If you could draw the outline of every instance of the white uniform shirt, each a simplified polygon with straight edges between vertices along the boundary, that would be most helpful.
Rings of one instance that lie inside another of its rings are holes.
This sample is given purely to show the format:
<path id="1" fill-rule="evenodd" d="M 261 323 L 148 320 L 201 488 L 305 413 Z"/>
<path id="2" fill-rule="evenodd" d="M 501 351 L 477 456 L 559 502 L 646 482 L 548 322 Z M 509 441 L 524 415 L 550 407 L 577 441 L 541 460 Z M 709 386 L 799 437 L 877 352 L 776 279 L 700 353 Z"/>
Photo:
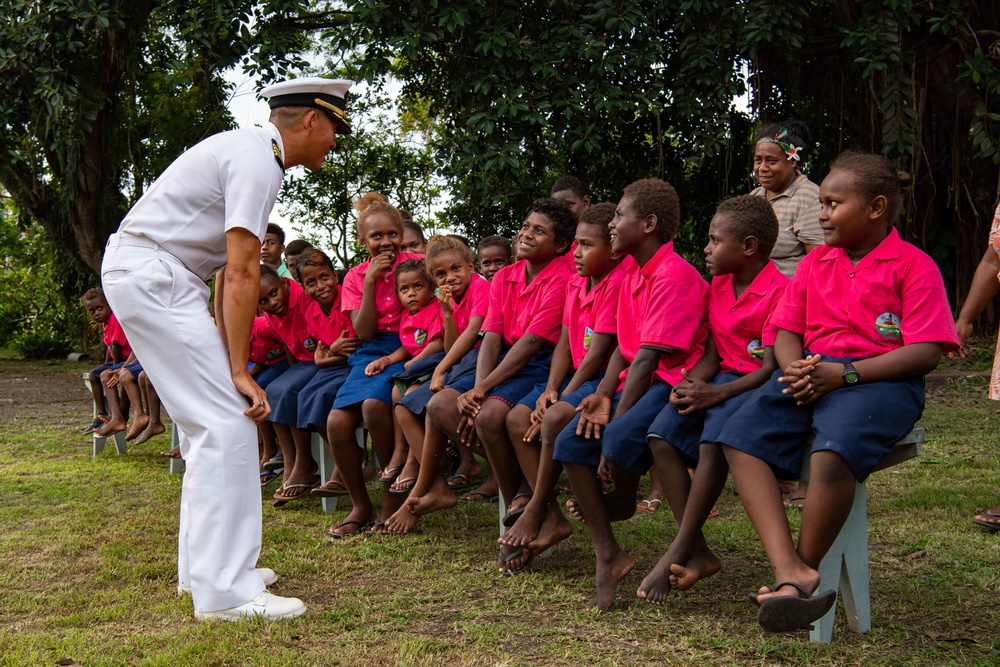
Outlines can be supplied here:
<path id="1" fill-rule="evenodd" d="M 264 127 L 223 132 L 209 137 L 183 153 L 156 180 L 125 217 L 118 232 L 146 237 L 159 244 L 202 280 L 206 280 L 227 264 L 225 232 L 235 227 L 245 228 L 263 241 L 268 220 L 284 175 L 273 154 L 272 138 L 285 155 L 279 130 L 269 122 Z"/>

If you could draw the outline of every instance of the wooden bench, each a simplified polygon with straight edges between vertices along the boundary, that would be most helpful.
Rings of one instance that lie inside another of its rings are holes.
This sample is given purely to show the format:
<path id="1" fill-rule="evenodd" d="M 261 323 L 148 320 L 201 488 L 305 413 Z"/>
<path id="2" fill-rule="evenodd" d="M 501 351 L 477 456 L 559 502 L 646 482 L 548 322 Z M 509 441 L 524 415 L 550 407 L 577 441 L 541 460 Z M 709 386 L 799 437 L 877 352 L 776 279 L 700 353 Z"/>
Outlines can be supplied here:
<path id="1" fill-rule="evenodd" d="M 865 483 L 857 483 L 853 507 L 841 531 L 820 565 L 820 591 L 833 587 L 838 589 L 838 598 L 842 599 L 848 625 L 856 633 L 863 634 L 871 630 L 870 580 L 868 542 L 867 495 Z M 893 466 L 920 455 L 926 436 L 925 428 L 916 427 L 894 447 L 894 451 L 883 459 L 874 470 L 880 470 Z M 831 642 L 837 606 L 836 601 L 832 609 L 815 624 L 810 634 L 811 641 L 827 643 Z M 804 459 L 801 478 L 805 482 L 809 481 L 809 456 Z"/>
<path id="2" fill-rule="evenodd" d="M 125 439 L 126 435 L 126 431 L 120 431 L 108 436 L 101 436 L 95 432 L 92 435 L 92 456 L 95 457 L 100 454 L 103 450 L 107 440 L 111 439 L 114 443 L 117 454 L 123 454 L 127 453 L 127 448 Z M 88 392 L 92 392 L 92 386 L 89 371 L 83 374 L 83 380 Z M 98 413 L 96 403 L 93 407 L 93 415 L 92 420 L 95 421 Z"/>

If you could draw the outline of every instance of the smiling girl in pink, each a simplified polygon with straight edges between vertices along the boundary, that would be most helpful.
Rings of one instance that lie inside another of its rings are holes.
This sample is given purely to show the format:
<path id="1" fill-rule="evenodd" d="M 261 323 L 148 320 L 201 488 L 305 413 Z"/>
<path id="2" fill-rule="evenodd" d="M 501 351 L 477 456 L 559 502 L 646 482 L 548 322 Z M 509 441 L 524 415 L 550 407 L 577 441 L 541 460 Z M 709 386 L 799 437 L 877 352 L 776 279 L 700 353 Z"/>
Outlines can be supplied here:
<path id="1" fill-rule="evenodd" d="M 806 256 L 771 319 L 778 328 L 773 351 L 779 368 L 728 421 L 719 436 L 740 497 L 771 561 L 775 584 L 760 588 L 758 621 L 764 630 L 777 632 L 807 627 L 827 613 L 837 599 L 835 588 L 813 596 L 820 583 L 817 568 L 843 526 L 853 504 L 856 482 L 863 481 L 919 419 L 924 403 L 923 376 L 936 366 L 943 352 L 958 348 L 958 341 L 941 275 L 932 258 L 901 238 L 896 228 L 909 175 L 899 173 L 884 156 L 845 152 L 833 164 L 820 189 L 820 223 L 827 244 Z M 814 435 L 810 456 L 811 480 L 805 497 L 798 545 L 794 543 L 775 477 L 796 479 L 802 466 L 803 442 Z"/>

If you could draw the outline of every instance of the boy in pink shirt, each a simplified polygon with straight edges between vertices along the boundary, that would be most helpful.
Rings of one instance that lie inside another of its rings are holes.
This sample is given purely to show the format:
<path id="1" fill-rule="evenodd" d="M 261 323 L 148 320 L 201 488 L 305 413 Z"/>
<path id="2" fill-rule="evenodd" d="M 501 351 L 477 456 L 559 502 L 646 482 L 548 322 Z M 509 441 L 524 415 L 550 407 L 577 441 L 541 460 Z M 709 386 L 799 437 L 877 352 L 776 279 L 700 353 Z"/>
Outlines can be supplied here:
<path id="1" fill-rule="evenodd" d="M 651 460 L 645 437 L 650 424 L 668 400 L 671 388 L 683 379 L 681 370 L 694 364 L 701 357 L 707 333 L 706 308 L 708 286 L 695 269 L 673 251 L 673 237 L 679 225 L 679 203 L 674 187 L 659 179 L 644 179 L 627 186 L 610 225 L 614 251 L 630 255 L 636 261 L 629 266 L 629 276 L 622 289 L 618 313 L 618 347 L 596 392 L 583 400 L 577 409 L 580 414 L 557 436 L 553 458 L 563 463 L 576 497 L 569 505 L 572 513 L 586 522 L 597 557 L 597 594 L 591 603 L 601 612 L 611 606 L 616 582 L 631 571 L 635 560 L 616 543 L 610 522 L 628 518 L 635 513 L 635 495 L 640 476 L 648 470 Z M 607 482 L 614 481 L 614 491 L 605 496 L 597 473 Z"/>
<path id="2" fill-rule="evenodd" d="M 604 371 L 617 343 L 617 310 L 621 287 L 627 276 L 626 266 L 621 255 L 612 251 L 609 225 L 614 216 L 615 204 L 601 203 L 586 208 L 577 225 L 573 257 L 576 274 L 568 283 L 565 302 L 561 337 L 556 347 L 547 384 L 538 384 L 507 416 L 507 429 L 530 491 L 526 489 L 512 500 L 503 523 L 511 528 L 500 538 L 500 543 L 516 549 L 522 547 L 533 553 L 541 553 L 572 533 L 572 527 L 556 506 L 555 487 L 563 466 L 551 460 L 555 437 L 572 419 L 581 400 L 595 391 L 604 375 Z"/>
<path id="3" fill-rule="evenodd" d="M 506 428 L 506 417 L 515 404 L 538 383 L 547 377 L 554 347 L 560 336 L 566 284 L 571 275 L 562 256 L 568 249 L 576 227 L 576 220 L 566 205 L 554 199 L 537 199 L 520 231 L 519 252 L 522 259 L 500 271 L 491 284 L 489 312 L 483 326 L 484 337 L 478 360 L 475 385 L 458 398 L 458 408 L 463 418 L 459 429 L 464 443 L 482 442 L 493 475 L 506 499 L 513 499 L 521 484 L 523 477 Z M 501 548 L 500 567 L 505 571 L 510 558 Z"/>
<path id="4" fill-rule="evenodd" d="M 883 156 L 845 152 L 833 164 L 820 189 L 820 223 L 827 244 L 806 256 L 771 319 L 778 328 L 774 349 L 779 370 L 730 418 L 719 437 L 742 501 L 770 559 L 776 584 L 760 588 L 758 622 L 765 631 L 780 632 L 804 628 L 825 615 L 836 601 L 836 588 L 813 595 L 820 584 L 817 568 L 843 526 L 853 504 L 856 482 L 865 480 L 878 463 L 915 424 L 924 404 L 923 375 L 935 368 L 943 352 L 958 348 L 958 339 L 940 272 L 930 257 L 902 240 L 894 227 L 902 207 L 903 189 L 910 181 Z M 815 435 L 810 456 L 811 474 L 803 508 L 798 545 L 794 544 L 775 477 L 797 478 L 804 454 L 803 441 Z"/>
<path id="5" fill-rule="evenodd" d="M 102 428 L 109 419 L 105 398 L 104 385 L 101 380 L 101 374 L 112 369 L 120 368 L 131 354 L 131 350 L 124 332 L 113 314 L 101 288 L 91 288 L 80 298 L 92 320 L 102 325 L 102 334 L 106 352 L 104 363 L 89 371 L 92 394 L 97 413 L 93 422 L 84 429 L 84 433 L 89 433 Z"/>
<path id="6" fill-rule="evenodd" d="M 708 303 L 709 335 L 704 356 L 673 389 L 669 402 L 649 427 L 648 440 L 654 462 L 672 510 L 680 526 L 675 540 L 638 589 L 636 595 L 650 603 L 663 604 L 671 588 L 686 590 L 699 580 L 717 573 L 721 564 L 706 542 L 701 530 L 725 484 L 728 468 L 717 439 L 728 418 L 744 403 L 752 391 L 766 382 L 777 367 L 772 350 L 777 329 L 768 321 L 789 282 L 769 257 L 778 233 L 778 222 L 772 207 L 762 198 L 748 195 L 727 200 L 719 205 L 709 228 L 709 242 L 705 248 L 706 262 L 713 276 Z M 693 481 L 688 468 L 696 468 Z"/>

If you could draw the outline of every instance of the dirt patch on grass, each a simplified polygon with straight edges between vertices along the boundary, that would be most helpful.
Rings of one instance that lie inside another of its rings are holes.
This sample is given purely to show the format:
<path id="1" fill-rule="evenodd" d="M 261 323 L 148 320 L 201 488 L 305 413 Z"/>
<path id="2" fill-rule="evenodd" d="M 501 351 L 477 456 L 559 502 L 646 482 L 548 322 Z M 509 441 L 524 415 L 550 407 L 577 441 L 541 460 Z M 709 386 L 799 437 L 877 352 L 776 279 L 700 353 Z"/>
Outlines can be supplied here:
<path id="1" fill-rule="evenodd" d="M 5 389 L 0 397 L 0 421 L 36 420 L 40 423 L 60 423 L 75 414 L 85 413 L 89 414 L 92 401 L 82 381 L 82 374 L 90 369 L 92 365 L 67 362 L 28 362 L 0 360 L 0 382 Z"/>

